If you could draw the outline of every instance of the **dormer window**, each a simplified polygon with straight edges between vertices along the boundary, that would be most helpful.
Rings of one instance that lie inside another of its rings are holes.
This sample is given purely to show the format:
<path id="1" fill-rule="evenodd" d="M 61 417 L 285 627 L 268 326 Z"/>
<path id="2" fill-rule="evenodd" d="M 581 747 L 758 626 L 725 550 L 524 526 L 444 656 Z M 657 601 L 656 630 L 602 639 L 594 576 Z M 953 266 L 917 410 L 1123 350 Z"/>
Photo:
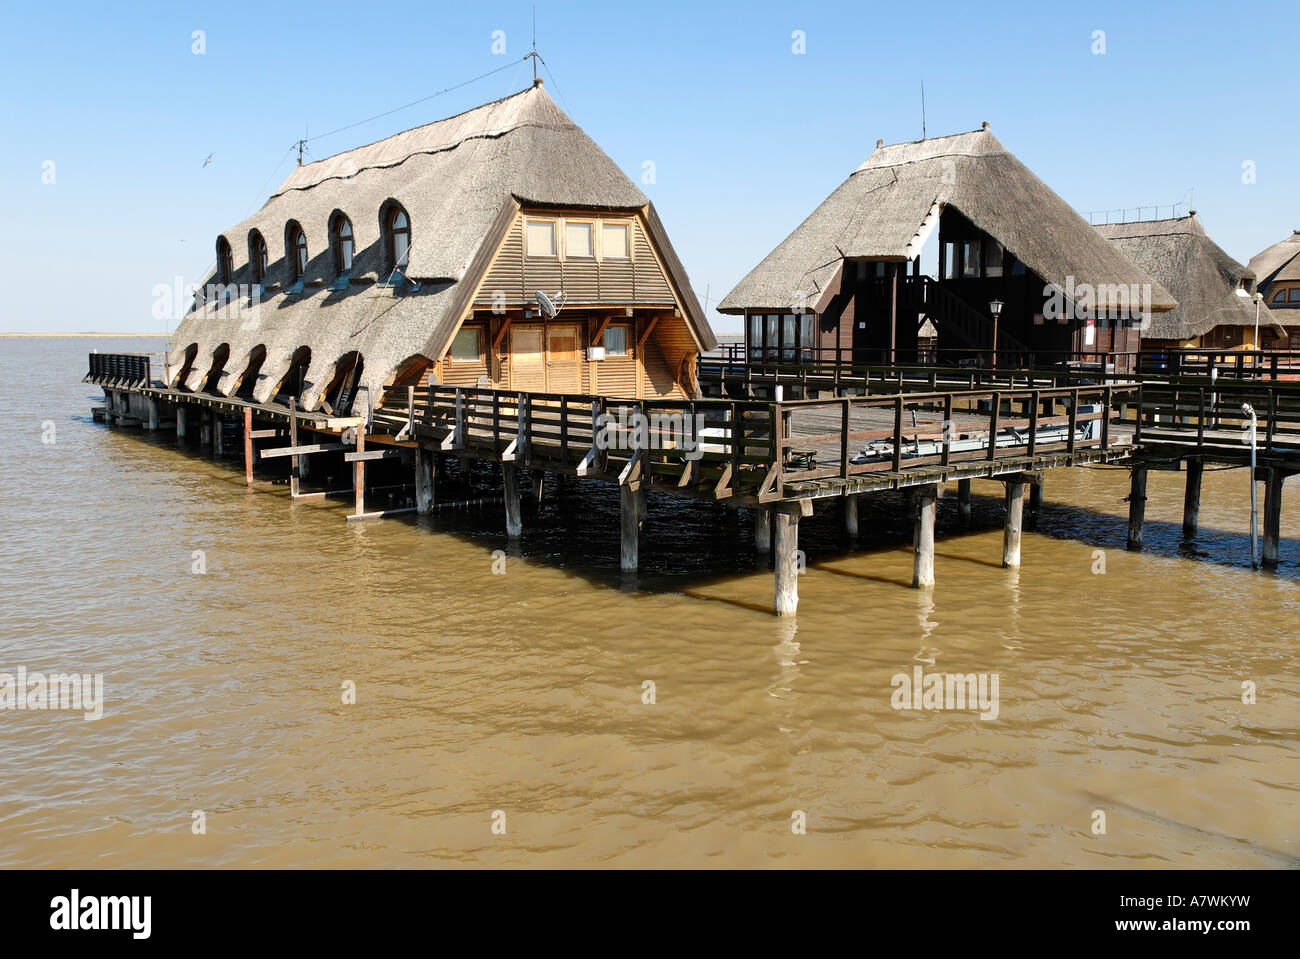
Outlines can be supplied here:
<path id="1" fill-rule="evenodd" d="M 390 271 L 403 271 L 408 263 L 411 240 L 411 231 L 408 216 L 400 206 L 393 206 L 386 214 L 384 225 L 385 253 Z"/>
<path id="2" fill-rule="evenodd" d="M 604 223 L 602 227 L 602 259 L 629 259 L 628 225 Z"/>
<path id="3" fill-rule="evenodd" d="M 351 270 L 353 262 L 354 246 L 353 230 L 349 219 L 341 214 L 337 214 L 333 221 L 331 229 L 334 252 L 334 262 L 336 275 L 340 277 L 344 276 Z"/>
<path id="4" fill-rule="evenodd" d="M 248 241 L 249 253 L 249 260 L 252 282 L 258 284 L 264 283 L 268 262 L 267 247 L 264 239 L 258 230 L 252 230 L 249 235 Z"/>
<path id="5" fill-rule="evenodd" d="M 286 232 L 286 256 L 290 264 L 291 279 L 295 281 L 302 280 L 305 276 L 308 260 L 307 238 L 304 231 L 298 223 L 291 221 Z"/>
<path id="6" fill-rule="evenodd" d="M 232 252 L 229 242 L 223 237 L 219 237 L 216 244 L 217 260 L 217 273 L 218 283 L 225 285 L 231 285 L 234 273 Z"/>
<path id="7" fill-rule="evenodd" d="M 552 257 L 556 256 L 556 223 L 552 220 L 529 219 L 526 224 L 526 251 L 528 256 Z"/>

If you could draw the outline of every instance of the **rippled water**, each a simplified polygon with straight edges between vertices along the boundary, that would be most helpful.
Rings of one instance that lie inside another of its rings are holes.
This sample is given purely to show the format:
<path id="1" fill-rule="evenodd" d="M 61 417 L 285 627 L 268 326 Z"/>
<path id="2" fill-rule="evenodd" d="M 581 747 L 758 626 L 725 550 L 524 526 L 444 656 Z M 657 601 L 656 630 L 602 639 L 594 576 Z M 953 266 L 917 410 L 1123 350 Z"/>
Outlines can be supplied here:
<path id="1" fill-rule="evenodd" d="M 833 510 L 803 521 L 800 544 L 809 552 L 796 621 L 770 616 L 772 574 L 753 555 L 750 515 L 654 495 L 635 582 L 618 574 L 617 498 L 603 484 L 547 479 L 540 512 L 526 512 L 524 540 L 495 576 L 492 551 L 507 548 L 500 508 L 349 524 L 344 500 L 291 503 L 283 484 L 246 491 L 238 459 L 219 463 L 172 436 L 92 424 L 100 392 L 79 382 L 87 352 L 159 350 L 162 341 L 0 338 L 0 408 L 5 428 L 0 517 L 0 669 L 103 672 L 107 703 L 98 722 L 68 712 L 0 710 L 0 866 L 431 866 L 453 864 L 676 866 L 1294 866 L 1299 862 L 1296 625 L 1300 604 L 1300 504 L 1288 483 L 1280 570 L 1264 575 L 1248 568 L 1248 482 L 1242 470 L 1206 473 L 1201 536 L 1181 544 L 1181 476 L 1152 473 L 1145 554 L 1124 551 L 1126 472 L 1082 469 L 1049 473 L 1043 514 L 1024 540 L 1021 572 L 1001 570 L 1000 485 L 976 483 L 975 530 L 959 528 L 954 501 L 940 504 L 935 591 L 911 591 L 910 521 L 903 498 L 885 494 L 863 506 L 861 542 L 845 543 Z M 919 664 L 928 671 L 999 673 L 1000 716 L 892 709 L 890 678 Z M 191 834 L 192 811 L 205 811 L 207 835 Z M 794 811 L 807 814 L 807 835 L 791 834 Z M 1258 703 L 1241 703 L 1245 680 L 1258 684 Z M 207 574 L 191 573 L 193 550 L 205 552 Z M 1096 809 L 1107 812 L 1106 835 L 1091 833 Z M 357 704 L 341 703 L 343 682 L 356 682 Z M 506 814 L 506 835 L 491 832 L 494 810 Z M 642 704 L 644 681 L 656 683 L 656 704 Z"/>

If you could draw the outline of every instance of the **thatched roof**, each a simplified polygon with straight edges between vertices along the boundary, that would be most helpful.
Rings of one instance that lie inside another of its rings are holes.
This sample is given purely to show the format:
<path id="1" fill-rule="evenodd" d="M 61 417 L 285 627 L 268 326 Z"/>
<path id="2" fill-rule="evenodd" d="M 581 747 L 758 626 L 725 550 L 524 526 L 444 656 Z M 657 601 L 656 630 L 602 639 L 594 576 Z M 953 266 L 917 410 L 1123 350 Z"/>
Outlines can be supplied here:
<path id="1" fill-rule="evenodd" d="M 1182 218 L 1098 225 L 1096 229 L 1136 264 L 1155 278 L 1177 298 L 1178 306 L 1174 310 L 1154 315 L 1142 332 L 1143 339 L 1184 340 L 1200 336 L 1218 326 L 1229 325 L 1254 325 L 1255 305 L 1251 297 L 1238 292 L 1243 278 L 1255 279 L 1254 272 L 1233 259 L 1212 240 L 1193 212 Z M 1274 321 L 1267 309 L 1261 306 L 1260 323 L 1265 324 Z"/>
<path id="2" fill-rule="evenodd" d="M 264 236 L 269 255 L 266 282 L 270 288 L 260 304 L 260 320 L 252 329 L 244 320 L 216 318 L 213 303 L 190 312 L 172 337 L 169 360 L 177 369 L 188 346 L 198 344 L 198 360 L 186 386 L 197 388 L 216 348 L 229 343 L 230 357 L 217 391 L 229 395 L 247 365 L 250 351 L 262 344 L 268 349 L 253 398 L 266 403 L 301 346 L 312 350 L 302 407 L 311 409 L 341 356 L 359 350 L 365 363 L 361 381 L 373 398 L 400 363 L 418 354 L 434 359 L 446 349 L 473 286 L 508 218 L 520 204 L 644 213 L 654 227 L 659 221 L 646 197 L 602 150 L 555 104 L 540 85 L 503 99 L 295 169 L 257 213 L 223 233 L 233 252 L 235 284 L 251 284 L 248 238 L 254 228 Z M 401 204 L 409 215 L 412 239 L 406 276 L 422 284 L 417 292 L 409 284 L 391 296 L 384 286 L 381 211 L 390 200 Z M 659 243 L 689 325 L 706 349 L 713 347 L 713 334 L 674 252 L 663 235 Z M 348 215 L 356 238 L 351 283 L 341 291 L 330 290 L 335 274 L 328 229 L 334 211 Z M 290 263 L 285 254 L 287 224 L 293 219 L 306 231 L 309 256 L 304 293 L 290 294 Z"/>
<path id="3" fill-rule="evenodd" d="M 1267 294 L 1267 286 L 1278 281 L 1300 281 L 1300 230 L 1296 230 L 1291 235 L 1252 257 L 1248 266 L 1256 275 L 1258 288 Z"/>
<path id="4" fill-rule="evenodd" d="M 1152 310 L 1167 310 L 1176 305 L 1172 296 L 1096 234 L 1090 225 L 1000 144 L 988 129 L 877 148 L 853 174 L 748 275 L 719 305 L 720 312 L 738 313 L 748 309 L 787 309 L 799 295 L 814 304 L 833 281 L 844 259 L 912 260 L 933 230 L 944 207 L 951 206 L 997 240 L 1047 282 L 1066 288 L 1068 276 L 1078 284 L 1152 284 Z"/>

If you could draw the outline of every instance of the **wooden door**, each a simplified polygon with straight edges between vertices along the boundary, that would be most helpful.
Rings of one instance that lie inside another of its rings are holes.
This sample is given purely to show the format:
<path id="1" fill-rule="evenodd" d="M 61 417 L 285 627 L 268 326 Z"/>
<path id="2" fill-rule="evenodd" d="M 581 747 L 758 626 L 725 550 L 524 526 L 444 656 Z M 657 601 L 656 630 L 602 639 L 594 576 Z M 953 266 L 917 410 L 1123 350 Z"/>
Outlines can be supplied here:
<path id="1" fill-rule="evenodd" d="M 547 332 L 547 391 L 554 393 L 578 393 L 582 392 L 580 367 L 581 349 L 580 327 L 576 324 L 551 325 Z"/>
<path id="2" fill-rule="evenodd" d="M 541 327 L 513 325 L 510 330 L 510 389 L 546 392 L 546 370 L 543 351 L 543 331 Z"/>

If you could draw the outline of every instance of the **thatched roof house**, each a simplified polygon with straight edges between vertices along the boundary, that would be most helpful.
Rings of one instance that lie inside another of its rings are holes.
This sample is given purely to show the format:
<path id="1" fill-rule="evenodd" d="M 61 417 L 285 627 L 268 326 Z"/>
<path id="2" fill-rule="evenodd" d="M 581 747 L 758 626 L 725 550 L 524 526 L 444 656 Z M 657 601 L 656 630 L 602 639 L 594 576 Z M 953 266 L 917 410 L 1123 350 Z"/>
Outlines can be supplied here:
<path id="1" fill-rule="evenodd" d="M 1295 230 L 1290 236 L 1259 253 L 1250 260 L 1249 267 L 1257 276 L 1257 288 L 1264 296 L 1265 303 L 1271 308 L 1277 310 L 1300 310 L 1300 230 Z"/>
<path id="2" fill-rule="evenodd" d="M 295 169 L 256 214 L 225 231 L 217 241 L 218 265 L 208 284 L 250 285 L 254 295 L 227 301 L 222 293 L 190 311 L 172 337 L 168 363 L 177 388 L 243 396 L 262 403 L 297 395 L 301 408 L 334 407 L 366 392 L 372 404 L 385 386 L 418 378 L 509 385 L 511 340 L 503 334 L 510 321 L 529 322 L 528 362 L 545 368 L 549 350 L 564 358 L 563 392 L 600 388 L 585 361 L 591 333 L 581 306 L 618 310 L 638 351 L 635 375 L 619 379 L 620 388 L 650 395 L 685 390 L 676 362 L 715 345 L 712 331 L 650 202 L 620 169 L 537 85 L 518 94 Z M 538 309 L 537 289 L 561 301 L 564 327 L 551 343 L 551 318 Z M 535 240 L 511 268 L 502 267 L 502 251 L 526 232 Z M 653 338 L 637 339 L 659 317 L 663 322 Z M 479 317 L 474 336 L 456 336 Z M 447 358 L 456 340 L 456 360 Z"/>
<path id="3" fill-rule="evenodd" d="M 1007 309 L 1008 328 L 1028 343 L 1035 314 L 1042 314 L 1045 284 L 1071 289 L 1085 286 L 1150 287 L 1150 310 L 1163 311 L 1177 305 L 1167 290 L 1095 233 L 1091 226 L 1004 147 L 984 125 L 982 130 L 886 146 L 879 142 L 873 154 L 725 297 L 718 309 L 726 314 L 788 309 L 798 301 L 814 312 L 826 308 L 847 278 L 845 262 L 916 263 L 923 245 L 936 228 L 940 229 L 941 255 L 947 257 L 940 281 L 956 280 L 947 287 L 978 313 L 992 296 L 1014 296 Z M 1034 277 L 1018 294 L 1007 289 L 1012 275 Z M 944 321 L 936 316 L 941 343 L 945 336 Z M 965 279 L 980 281 L 963 290 L 959 282 Z M 880 268 L 875 276 L 893 277 L 892 271 Z"/>
<path id="4" fill-rule="evenodd" d="M 1251 296 L 1255 273 L 1232 258 L 1211 239 L 1193 210 L 1188 216 L 1170 219 L 1097 225 L 1096 230 L 1142 269 L 1153 276 L 1178 299 L 1177 308 L 1154 316 L 1142 334 L 1144 343 L 1159 340 L 1165 345 L 1202 346 L 1245 346 L 1240 327 L 1251 327 L 1251 339 L 1257 311 Z M 1274 321 L 1266 308 L 1259 309 L 1261 328 Z M 1206 336 L 1217 341 L 1209 345 L 1200 341 Z"/>

